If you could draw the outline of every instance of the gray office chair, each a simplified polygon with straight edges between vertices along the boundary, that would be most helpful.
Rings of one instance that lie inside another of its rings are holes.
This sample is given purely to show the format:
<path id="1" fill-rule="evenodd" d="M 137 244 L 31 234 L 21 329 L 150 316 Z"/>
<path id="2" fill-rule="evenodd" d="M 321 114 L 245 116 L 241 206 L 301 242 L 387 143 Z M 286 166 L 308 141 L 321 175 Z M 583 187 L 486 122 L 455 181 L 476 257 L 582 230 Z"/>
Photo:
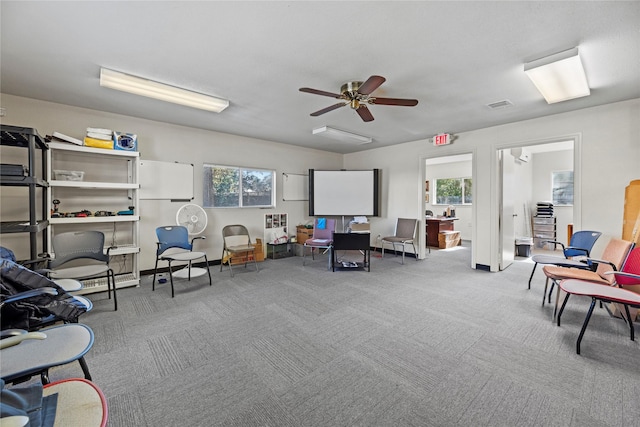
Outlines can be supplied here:
<path id="1" fill-rule="evenodd" d="M 228 263 L 231 276 L 233 277 L 233 270 L 234 258 L 242 260 L 246 269 L 248 261 L 253 260 L 257 272 L 259 270 L 256 258 L 256 246 L 251 241 L 250 235 L 247 228 L 243 225 L 236 224 L 224 226 L 222 231 L 223 239 L 223 246 L 220 270 L 221 272 L 224 264 L 225 256 L 228 256 Z"/>
<path id="2" fill-rule="evenodd" d="M 106 277 L 108 296 L 111 300 L 111 293 L 113 289 L 114 310 L 117 310 L 117 301 L 115 277 L 113 270 L 109 267 L 109 252 L 111 248 L 104 249 L 105 235 L 99 231 L 80 231 L 55 234 L 52 241 L 53 250 L 55 257 L 48 262 L 48 275 L 52 280 L 69 279 L 81 280 Z M 85 264 L 66 267 L 67 263 L 77 260 L 85 260 Z"/>
<path id="3" fill-rule="evenodd" d="M 415 239 L 417 224 L 417 219 L 398 218 L 395 233 L 393 236 L 386 236 L 381 239 L 382 255 L 382 259 L 384 256 L 384 244 L 388 243 L 392 244 L 394 252 L 397 255 L 396 245 L 402 245 L 402 264 L 404 264 L 406 245 L 411 244 L 412 245 L 416 260 L 418 259 L 415 244 Z"/>

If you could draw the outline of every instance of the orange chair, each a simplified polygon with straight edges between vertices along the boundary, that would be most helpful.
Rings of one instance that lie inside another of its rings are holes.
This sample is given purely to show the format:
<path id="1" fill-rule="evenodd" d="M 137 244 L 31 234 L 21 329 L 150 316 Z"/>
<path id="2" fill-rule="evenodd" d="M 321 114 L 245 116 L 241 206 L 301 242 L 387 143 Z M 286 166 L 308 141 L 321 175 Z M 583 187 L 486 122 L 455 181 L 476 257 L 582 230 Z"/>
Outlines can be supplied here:
<path id="1" fill-rule="evenodd" d="M 597 263 L 597 268 L 595 271 L 582 269 L 548 265 L 543 267 L 543 271 L 547 278 L 545 284 L 545 288 L 543 296 L 543 305 L 549 281 L 552 280 L 552 287 L 549 293 L 549 301 L 554 285 L 557 285 L 559 281 L 566 279 L 577 279 L 607 285 L 613 285 L 615 282 L 615 277 L 607 274 L 607 272 L 616 271 L 620 271 L 633 245 L 631 242 L 615 238 L 612 238 L 605 248 L 600 259 L 588 258 L 591 263 Z M 561 291 L 558 291 L 556 295 L 556 303 L 554 311 L 554 318 L 557 310 Z"/>

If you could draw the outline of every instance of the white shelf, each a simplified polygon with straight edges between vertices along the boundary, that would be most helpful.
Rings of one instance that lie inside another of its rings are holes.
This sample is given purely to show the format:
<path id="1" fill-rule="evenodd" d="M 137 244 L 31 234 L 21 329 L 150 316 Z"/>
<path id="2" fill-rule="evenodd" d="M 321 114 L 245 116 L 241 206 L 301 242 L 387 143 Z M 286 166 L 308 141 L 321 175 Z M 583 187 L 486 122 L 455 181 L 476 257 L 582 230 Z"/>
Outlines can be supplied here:
<path id="1" fill-rule="evenodd" d="M 115 150 L 81 146 L 69 143 L 53 142 L 48 142 L 49 148 L 59 150 L 69 151 L 88 154 L 94 154 L 110 156 L 131 157 L 139 157 L 139 152 L 133 151 Z"/>
<path id="2" fill-rule="evenodd" d="M 121 183 L 99 182 L 73 181 L 53 180 L 48 183 L 52 187 L 80 188 L 95 189 L 121 189 L 126 190 L 137 189 L 141 188 L 139 184 L 129 183 Z"/>
<path id="3" fill-rule="evenodd" d="M 65 202 L 70 201 L 69 206 L 82 206 L 92 212 L 103 209 L 105 204 L 139 207 L 139 193 L 140 185 L 138 180 L 139 152 L 96 148 L 75 145 L 70 143 L 49 142 L 50 153 L 47 166 L 49 186 L 47 189 L 49 201 L 64 195 Z M 138 260 L 140 251 L 139 242 L 139 226 L 140 216 L 136 210 L 136 215 L 125 215 L 51 218 L 49 213 L 49 253 L 53 252 L 51 245 L 55 234 L 76 230 L 113 228 L 113 235 L 106 236 L 106 246 L 112 243 L 117 247 L 109 250 L 109 256 L 123 258 L 120 273 L 116 275 L 116 288 L 138 286 L 140 282 Z M 56 169 L 82 170 L 88 168 L 90 181 L 55 180 L 53 174 Z M 84 288 L 77 293 L 82 294 L 107 291 L 107 279 L 83 280 Z M 113 258 L 112 267 L 120 265 L 117 258 Z M 119 222 L 124 225 L 116 227 Z M 111 192 L 104 190 L 117 190 Z"/>
<path id="4" fill-rule="evenodd" d="M 122 222 L 132 222 L 139 221 L 140 217 L 137 215 L 121 215 L 119 216 L 83 217 L 74 217 L 52 218 L 49 220 L 49 224 L 74 224 L 99 223 Z"/>
<path id="5" fill-rule="evenodd" d="M 80 291 L 75 292 L 74 294 L 83 295 L 87 294 L 107 291 L 108 289 L 106 278 L 95 279 L 82 281 L 83 287 Z M 115 275 L 116 289 L 137 286 L 140 284 L 140 280 L 132 274 Z"/>
<path id="6" fill-rule="evenodd" d="M 129 245 L 118 245 L 117 247 L 110 249 L 109 253 L 111 257 L 112 256 L 130 254 L 139 253 L 141 249 L 137 246 Z M 104 248 L 105 253 L 108 248 Z"/>

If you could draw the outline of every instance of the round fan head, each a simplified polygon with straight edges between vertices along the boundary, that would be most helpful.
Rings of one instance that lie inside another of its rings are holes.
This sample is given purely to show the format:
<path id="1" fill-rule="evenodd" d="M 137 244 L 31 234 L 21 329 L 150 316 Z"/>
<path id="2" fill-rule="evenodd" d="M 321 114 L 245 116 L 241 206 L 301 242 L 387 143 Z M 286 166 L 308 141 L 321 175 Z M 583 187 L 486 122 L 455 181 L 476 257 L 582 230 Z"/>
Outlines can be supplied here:
<path id="1" fill-rule="evenodd" d="M 176 223 L 187 228 L 189 235 L 201 234 L 207 226 L 207 216 L 205 210 L 201 207 L 195 204 L 185 204 L 178 209 L 176 216 Z"/>

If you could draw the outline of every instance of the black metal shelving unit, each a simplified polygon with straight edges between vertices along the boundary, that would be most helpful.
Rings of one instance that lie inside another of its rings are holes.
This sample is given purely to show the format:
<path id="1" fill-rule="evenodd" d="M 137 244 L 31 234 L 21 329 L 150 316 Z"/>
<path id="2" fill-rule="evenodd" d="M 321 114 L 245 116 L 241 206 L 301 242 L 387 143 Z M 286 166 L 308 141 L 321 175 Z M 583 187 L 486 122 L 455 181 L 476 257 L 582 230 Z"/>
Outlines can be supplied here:
<path id="1" fill-rule="evenodd" d="M 46 188 L 49 184 L 46 180 L 47 175 L 47 162 L 48 146 L 45 141 L 34 128 L 21 127 L 8 125 L 0 125 L 0 146 L 21 147 L 27 149 L 27 171 L 25 176 L 0 175 L 0 186 L 24 187 L 28 188 L 28 219 L 17 221 L 0 221 L 0 233 L 29 233 L 31 259 L 36 259 L 38 255 L 38 247 L 37 242 L 38 234 L 42 234 L 42 247 L 44 251 L 48 246 L 46 228 L 48 227 L 47 210 L 49 206 Z M 37 157 L 38 153 L 41 157 L 40 173 L 37 173 Z M 40 198 L 41 205 L 39 207 L 37 191 L 40 187 L 42 189 Z M 40 208 L 40 213 L 38 216 L 38 208 Z"/>

